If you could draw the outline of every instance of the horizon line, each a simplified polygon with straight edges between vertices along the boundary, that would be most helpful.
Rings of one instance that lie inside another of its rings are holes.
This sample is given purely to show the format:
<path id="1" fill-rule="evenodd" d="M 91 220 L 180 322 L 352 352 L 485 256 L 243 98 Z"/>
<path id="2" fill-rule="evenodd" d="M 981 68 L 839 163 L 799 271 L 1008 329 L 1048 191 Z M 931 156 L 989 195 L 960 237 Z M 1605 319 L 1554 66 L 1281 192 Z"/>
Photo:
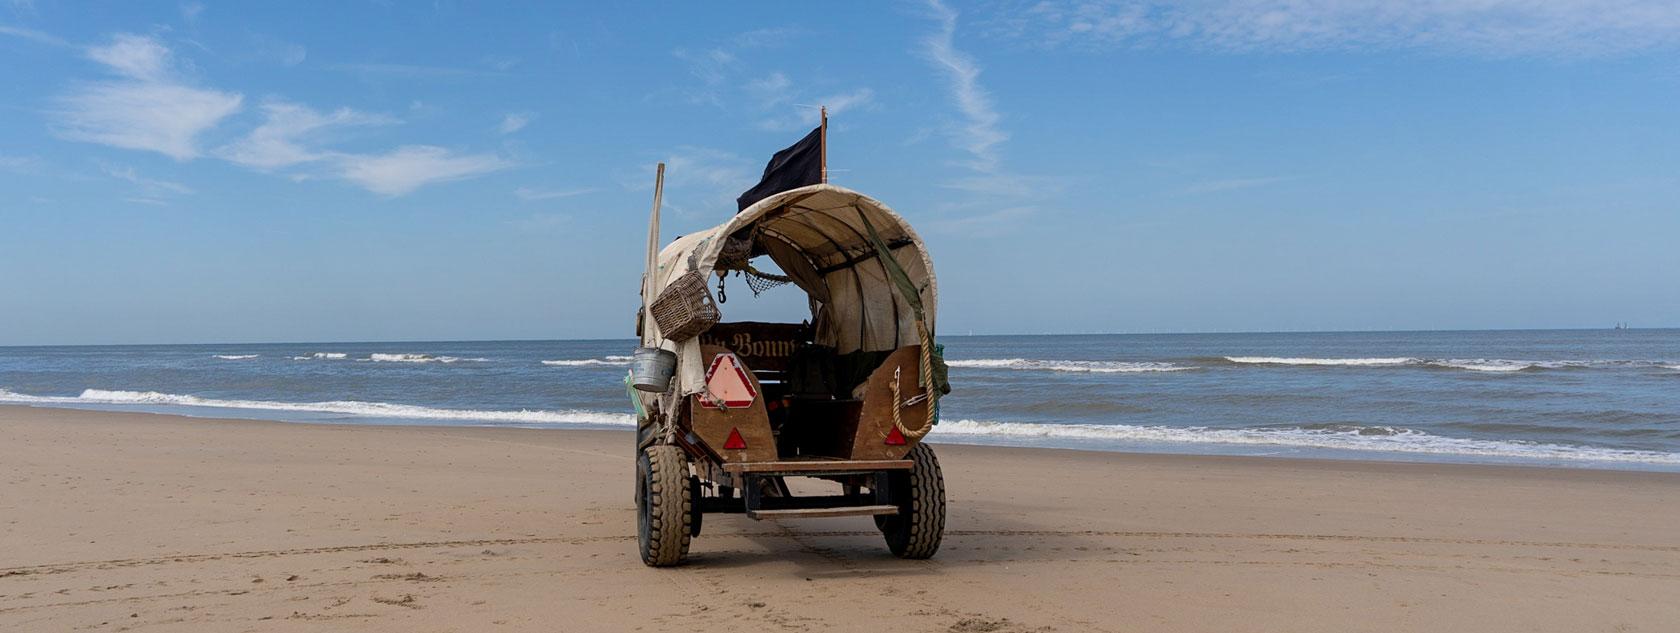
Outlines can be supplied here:
<path id="1" fill-rule="evenodd" d="M 1220 330 L 1198 331 L 1121 331 L 1099 332 L 1004 332 L 945 334 L 937 338 L 997 337 L 1002 336 L 1174 336 L 1197 335 L 1286 334 L 1331 334 L 1505 332 L 1675 330 L 1680 326 L 1629 327 L 1607 327 L 1496 328 L 1400 329 L 1298 330 Z M 635 336 L 596 338 L 499 338 L 352 340 L 209 342 L 94 343 L 67 343 L 13 344 L 0 345 L 0 349 L 58 347 L 118 347 L 280 345 L 348 345 L 426 343 L 519 343 L 542 342 L 597 342 L 627 340 L 635 340 Z"/>

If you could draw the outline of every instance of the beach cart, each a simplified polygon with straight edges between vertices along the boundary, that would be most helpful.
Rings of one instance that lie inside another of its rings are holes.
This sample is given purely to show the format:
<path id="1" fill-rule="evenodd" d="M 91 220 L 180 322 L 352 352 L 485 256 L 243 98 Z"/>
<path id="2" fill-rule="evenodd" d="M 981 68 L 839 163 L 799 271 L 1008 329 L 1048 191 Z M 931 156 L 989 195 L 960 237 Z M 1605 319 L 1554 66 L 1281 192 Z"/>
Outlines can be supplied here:
<path id="1" fill-rule="evenodd" d="M 742 513 L 753 519 L 872 516 L 893 555 L 916 559 L 932 557 L 940 545 L 945 517 L 943 478 L 932 448 L 920 442 L 936 422 L 939 398 L 947 389 L 945 365 L 934 339 L 937 288 L 925 243 L 901 216 L 870 196 L 821 182 L 779 192 L 755 201 L 717 227 L 683 236 L 653 253 L 658 242 L 658 186 L 650 235 L 650 257 L 637 324 L 640 340 L 627 381 L 638 419 L 636 481 L 639 555 L 651 567 L 680 564 L 707 513 Z M 810 311 L 797 322 L 727 322 L 721 313 L 725 299 L 750 300 L 740 286 L 752 292 L 803 292 Z M 794 494 L 786 480 L 796 477 L 816 479 L 802 487 L 827 488 L 827 494 Z M 725 279 L 737 285 L 726 295 Z"/>

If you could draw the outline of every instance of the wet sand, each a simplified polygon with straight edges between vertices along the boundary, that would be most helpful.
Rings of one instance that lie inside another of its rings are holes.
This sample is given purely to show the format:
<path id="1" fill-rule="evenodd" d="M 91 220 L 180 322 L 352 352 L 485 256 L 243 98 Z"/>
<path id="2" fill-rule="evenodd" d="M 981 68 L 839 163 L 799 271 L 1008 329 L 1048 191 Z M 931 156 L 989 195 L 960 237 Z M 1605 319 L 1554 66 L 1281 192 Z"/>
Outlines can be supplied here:
<path id="1" fill-rule="evenodd" d="M 687 567 L 644 568 L 635 555 L 630 434 L 622 432 L 304 425 L 0 406 L 0 631 L 1057 631 L 1673 631 L 1680 627 L 1680 474 L 1534 468 L 1130 454 L 938 445 L 951 506 L 945 546 L 931 562 L 893 559 L 867 518 L 753 522 L 741 516 L 708 515 Z"/>

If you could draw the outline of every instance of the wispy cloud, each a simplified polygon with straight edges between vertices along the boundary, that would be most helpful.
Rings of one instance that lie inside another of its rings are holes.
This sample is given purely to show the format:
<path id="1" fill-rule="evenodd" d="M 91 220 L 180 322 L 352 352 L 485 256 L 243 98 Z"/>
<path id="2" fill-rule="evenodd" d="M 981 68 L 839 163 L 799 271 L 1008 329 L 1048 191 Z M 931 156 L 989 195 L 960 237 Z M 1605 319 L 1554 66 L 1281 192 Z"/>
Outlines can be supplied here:
<path id="1" fill-rule="evenodd" d="M 665 191 L 664 202 L 674 213 L 691 215 L 721 208 L 733 208 L 735 197 L 759 178 L 757 173 L 763 166 L 731 152 L 711 148 L 691 146 L 680 146 L 666 153 Z M 654 181 L 653 167 L 650 163 L 645 170 L 638 170 L 620 179 L 627 188 L 634 190 L 650 189 Z"/>
<path id="2" fill-rule="evenodd" d="M 501 170 L 511 166 L 510 162 L 491 154 L 455 154 L 444 148 L 424 145 L 408 145 L 383 154 L 371 155 L 342 155 L 338 157 L 343 177 L 373 192 L 388 196 L 401 196 L 429 184 L 462 179 Z"/>
<path id="3" fill-rule="evenodd" d="M 502 134 L 510 134 L 518 131 L 526 127 L 536 116 L 534 113 L 527 112 L 507 113 L 498 126 L 498 131 Z"/>
<path id="4" fill-rule="evenodd" d="M 198 156 L 197 137 L 241 109 L 243 95 L 190 86 L 178 76 L 170 50 L 151 37 L 120 33 L 107 45 L 87 49 L 87 57 L 107 67 L 121 78 L 79 84 L 57 99 L 57 110 L 53 113 L 56 133 L 65 139 L 103 144 L 121 148 L 158 152 L 182 161 Z"/>
<path id="5" fill-rule="evenodd" d="M 52 46 L 67 47 L 73 46 L 67 41 L 58 37 L 41 31 L 6 25 L 0 25 L 0 35 L 4 35 L 28 40 L 38 43 Z"/>
<path id="6" fill-rule="evenodd" d="M 503 71 L 455 67 L 389 63 L 346 63 L 326 66 L 330 70 L 368 75 L 386 75 L 410 78 L 458 78 L 506 75 Z"/>
<path id="7" fill-rule="evenodd" d="M 1024 201 L 1033 191 L 1036 179 L 1002 170 L 1001 146 L 1009 137 L 1001 127 L 1002 117 L 980 79 L 983 69 L 974 58 L 957 45 L 958 13 L 939 0 L 926 0 L 930 16 L 936 23 L 936 29 L 922 40 L 920 52 L 944 80 L 958 118 L 944 125 L 944 133 L 953 148 L 967 156 L 960 163 L 965 173 L 940 183 L 945 187 L 965 194 L 945 203 L 947 216 L 932 222 L 934 230 L 971 236 L 992 236 L 1012 230 L 1038 214 L 1038 208 Z"/>
<path id="8" fill-rule="evenodd" d="M 997 170 L 999 162 L 997 146 L 1009 138 L 999 127 L 1001 117 L 994 107 L 990 96 L 979 80 L 982 69 L 970 56 L 957 48 L 955 41 L 958 13 L 937 0 L 929 0 L 929 6 L 939 25 L 938 30 L 923 40 L 923 50 L 928 58 L 947 79 L 952 98 L 963 120 L 950 134 L 953 143 L 972 157 L 968 165 L 977 171 L 990 173 Z"/>
<path id="9" fill-rule="evenodd" d="M 791 98 L 792 81 L 783 73 L 778 71 L 757 79 L 750 80 L 745 84 L 744 88 L 747 93 L 766 107 L 773 107 L 788 102 Z"/>
<path id="10" fill-rule="evenodd" d="M 692 103 L 719 106 L 724 105 L 722 91 L 726 81 L 735 71 L 738 61 L 736 55 L 728 50 L 720 47 L 701 50 L 679 48 L 672 51 L 672 55 L 685 65 L 691 75 L 700 80 L 702 84 L 699 88 L 687 91 L 686 99 Z"/>
<path id="11" fill-rule="evenodd" d="M 680 146 L 670 153 L 665 161 L 667 165 L 667 184 L 678 186 L 700 184 L 716 186 L 747 186 L 754 181 L 748 161 L 733 153 L 721 150 L 691 146 Z"/>
<path id="12" fill-rule="evenodd" d="M 92 142 L 128 149 L 155 151 L 183 161 L 200 156 L 199 137 L 242 109 L 243 95 L 190 85 L 183 70 L 191 66 L 176 57 L 172 50 L 154 37 L 119 33 L 107 44 L 86 49 L 85 56 L 106 68 L 115 78 L 74 84 L 68 92 L 56 99 L 57 108 L 51 113 L 53 132 L 68 140 Z M 327 133 L 353 127 L 397 124 L 402 122 L 388 115 L 363 113 L 345 107 L 325 113 L 305 105 L 274 98 L 261 104 L 262 122 L 237 139 L 212 150 L 213 157 L 259 171 L 287 170 L 294 183 L 329 177 L 341 178 L 381 195 L 400 196 L 427 185 L 472 177 L 512 167 L 513 163 L 491 153 L 462 153 L 431 145 L 411 144 L 382 152 L 348 153 L 327 148 Z M 182 184 L 142 177 L 131 168 L 112 167 L 106 173 L 141 187 L 134 200 L 151 204 L 166 201 L 166 196 L 192 193 Z M 525 123 L 508 119 L 502 124 L 516 129 Z M 309 164 L 308 170 L 288 169 Z"/>
<path id="13" fill-rule="evenodd" d="M 231 162 L 260 170 L 271 170 L 334 157 L 336 154 L 307 147 L 305 141 L 331 129 L 355 126 L 394 124 L 398 120 L 387 116 L 362 113 L 344 107 L 325 115 L 303 105 L 278 101 L 271 101 L 260 106 L 265 115 L 265 121 L 241 139 L 218 149 L 216 155 Z"/>
<path id="14" fill-rule="evenodd" d="M 106 174 L 118 179 L 126 181 L 135 185 L 139 188 L 143 196 L 149 198 L 156 198 L 161 194 L 169 194 L 188 195 L 196 193 L 193 189 L 176 182 L 147 178 L 140 175 L 131 167 L 122 167 L 107 165 L 103 167 Z"/>
<path id="15" fill-rule="evenodd" d="M 169 49 L 151 37 L 128 34 L 118 34 L 109 45 L 91 48 L 86 51 L 87 57 L 108 67 L 117 73 L 139 81 L 161 81 L 170 68 L 172 54 Z"/>
<path id="16" fill-rule="evenodd" d="M 830 116 L 838 115 L 850 110 L 870 108 L 873 104 L 874 92 L 869 88 L 860 88 L 852 91 L 832 94 L 811 99 L 811 103 L 787 104 L 782 107 L 787 111 L 780 115 L 761 120 L 758 127 L 765 130 L 784 131 L 812 127 L 819 124 L 821 115 L 821 107 L 825 105 Z M 784 97 L 781 102 L 790 101 L 792 97 Z"/>
<path id="17" fill-rule="evenodd" d="M 1438 0 L 1423 2 L 1395 2 L 1388 0 L 1203 0 L 1196 2 L 1167 2 L 1159 0 L 1045 0 L 1001 16 L 993 22 L 996 32 L 1042 46 L 1140 47 L 1170 45 L 1233 51 L 1290 51 L 1372 49 L 1411 49 L 1473 55 L 1598 55 L 1680 47 L 1680 4 L 1669 0 Z"/>
<path id="18" fill-rule="evenodd" d="M 567 190 L 549 190 L 521 187 L 515 190 L 515 195 L 523 200 L 530 201 L 549 200 L 573 197 L 598 191 L 594 188 L 586 188 Z"/>
<path id="19" fill-rule="evenodd" d="M 205 9 L 205 5 L 199 2 L 185 2 L 178 7 L 183 20 L 189 23 L 196 22 L 201 16 Z"/>
<path id="20" fill-rule="evenodd" d="M 0 171 L 4 171 L 16 173 L 28 173 L 32 172 L 39 166 L 40 162 L 39 157 L 31 156 L 11 155 L 0 153 Z"/>

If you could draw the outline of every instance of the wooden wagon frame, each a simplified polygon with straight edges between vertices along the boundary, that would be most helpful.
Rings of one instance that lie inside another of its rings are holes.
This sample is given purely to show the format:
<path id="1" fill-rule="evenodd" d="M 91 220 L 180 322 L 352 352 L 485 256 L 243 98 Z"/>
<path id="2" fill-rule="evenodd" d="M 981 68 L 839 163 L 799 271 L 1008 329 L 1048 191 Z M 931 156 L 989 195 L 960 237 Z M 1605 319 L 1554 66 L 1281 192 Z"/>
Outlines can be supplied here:
<path id="1" fill-rule="evenodd" d="M 742 513 L 754 519 L 856 516 L 873 516 L 894 555 L 925 559 L 938 551 L 946 510 L 942 475 L 932 449 L 920 442 L 936 421 L 938 397 L 947 389 L 943 362 L 933 339 L 938 287 L 924 242 L 901 216 L 871 197 L 825 182 L 765 197 L 717 227 L 678 238 L 651 257 L 658 231 L 657 193 L 638 331 L 643 347 L 666 349 L 677 356 L 674 377 L 663 392 L 630 391 L 638 415 L 637 474 L 638 540 L 644 562 L 655 567 L 681 563 L 706 513 Z M 807 295 L 811 315 L 799 323 L 718 322 L 681 341 L 665 337 L 650 307 L 675 282 L 692 291 L 695 274 L 710 282 L 730 274 L 753 277 L 759 284 L 789 283 Z M 811 477 L 840 484 L 835 494 L 796 497 L 785 483 L 788 477 Z"/>

